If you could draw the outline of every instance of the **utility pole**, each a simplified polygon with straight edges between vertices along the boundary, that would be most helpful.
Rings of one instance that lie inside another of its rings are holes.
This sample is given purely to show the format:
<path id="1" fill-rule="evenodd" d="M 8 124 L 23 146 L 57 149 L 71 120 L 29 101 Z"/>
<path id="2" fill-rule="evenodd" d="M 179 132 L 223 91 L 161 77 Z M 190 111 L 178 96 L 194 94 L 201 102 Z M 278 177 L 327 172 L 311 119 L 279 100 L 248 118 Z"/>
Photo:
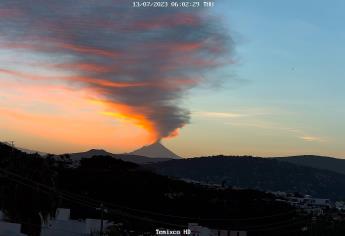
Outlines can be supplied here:
<path id="1" fill-rule="evenodd" d="M 12 157 L 14 157 L 14 144 L 15 142 L 14 141 L 10 141 L 12 148 Z"/>
<path id="2" fill-rule="evenodd" d="M 13 149 L 14 149 L 14 145 L 15 141 L 4 141 L 4 145 L 5 144 L 7 143 L 8 145 L 9 143 L 12 148 Z"/>
<path id="3" fill-rule="evenodd" d="M 104 204 L 102 203 L 100 204 L 101 218 L 100 232 L 100 236 L 103 236 L 103 229 L 104 221 L 103 223 L 104 219 Z"/>

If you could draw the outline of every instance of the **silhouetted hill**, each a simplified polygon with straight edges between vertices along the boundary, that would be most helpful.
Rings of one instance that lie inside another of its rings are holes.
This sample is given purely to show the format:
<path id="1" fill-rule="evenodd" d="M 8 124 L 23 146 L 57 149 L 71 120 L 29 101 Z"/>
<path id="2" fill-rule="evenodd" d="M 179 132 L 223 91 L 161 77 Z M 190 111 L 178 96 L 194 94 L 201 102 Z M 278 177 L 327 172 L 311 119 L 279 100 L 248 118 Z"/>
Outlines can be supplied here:
<path id="1" fill-rule="evenodd" d="M 152 163 L 170 160 L 171 159 L 163 158 L 152 158 L 138 155 L 130 154 L 114 154 L 101 149 L 92 149 L 90 150 L 85 152 L 75 153 L 68 154 L 73 161 L 79 161 L 83 158 L 90 158 L 94 156 L 109 156 L 118 159 L 135 163 L 139 164 L 143 164 Z"/>
<path id="2" fill-rule="evenodd" d="M 341 159 L 329 157 L 321 156 L 307 155 L 303 155 L 301 156 L 281 157 L 274 158 L 279 161 L 283 161 L 299 165 L 311 167 L 319 169 L 323 169 L 333 171 L 341 174 L 345 174 L 345 159 Z"/>
<path id="3" fill-rule="evenodd" d="M 38 151 L 25 148 L 21 147 L 16 147 L 16 149 L 17 149 L 28 154 L 36 154 L 36 153 L 42 156 L 48 155 L 48 153 Z M 2 144 L 6 145 L 11 146 L 11 144 L 7 142 L 0 142 Z"/>
<path id="4" fill-rule="evenodd" d="M 345 175 L 325 170 L 316 169 L 314 168 L 301 166 L 273 159 L 248 157 L 234 157 L 216 156 L 214 157 L 207 157 L 179 160 L 175 160 L 149 165 L 149 168 L 153 169 L 158 173 L 169 176 L 188 179 L 210 183 L 214 183 L 221 184 L 225 182 L 228 185 L 244 188 L 250 188 L 264 190 L 294 192 L 298 192 L 312 195 L 318 197 L 322 197 L 336 199 L 345 199 Z"/>
<path id="5" fill-rule="evenodd" d="M 0 182 L 3 190 L 0 199 L 2 203 L 2 209 L 13 222 L 29 222 L 24 226 L 28 227 L 25 232 L 30 236 L 37 236 L 39 232 L 40 215 L 53 215 L 56 207 L 71 208 L 73 217 L 83 218 L 99 217 L 100 213 L 97 209 L 102 202 L 106 210 L 104 217 L 115 222 L 122 222 L 127 229 L 136 230 L 146 230 L 154 232 L 156 228 L 167 227 L 186 226 L 188 222 L 197 222 L 203 225 L 215 228 L 262 228 L 268 224 L 278 224 L 294 219 L 301 224 L 289 225 L 284 227 L 285 233 L 279 235 L 287 235 L 289 231 L 298 229 L 307 219 L 297 213 L 295 209 L 283 203 L 275 201 L 274 196 L 260 191 L 211 188 L 187 183 L 150 172 L 139 165 L 107 156 L 98 156 L 82 159 L 80 165 L 75 168 L 69 168 L 62 165 L 56 165 L 56 159 L 49 157 L 43 158 L 36 154 L 29 154 L 19 151 L 8 146 L 0 144 Z M 268 230 L 265 235 L 277 235 L 277 231 Z M 15 178 L 11 173 L 15 173 Z"/>
<path id="6" fill-rule="evenodd" d="M 159 142 L 156 142 L 150 145 L 146 146 L 145 146 L 134 151 L 130 153 L 129 154 L 142 156 L 154 158 L 164 158 L 177 159 L 181 159 L 181 157 L 177 155 L 163 145 Z"/>
<path id="7" fill-rule="evenodd" d="M 102 149 L 92 149 L 85 152 L 73 153 L 69 154 L 72 160 L 76 160 L 80 161 L 83 158 L 90 158 L 94 156 L 112 156 L 113 154 Z"/>

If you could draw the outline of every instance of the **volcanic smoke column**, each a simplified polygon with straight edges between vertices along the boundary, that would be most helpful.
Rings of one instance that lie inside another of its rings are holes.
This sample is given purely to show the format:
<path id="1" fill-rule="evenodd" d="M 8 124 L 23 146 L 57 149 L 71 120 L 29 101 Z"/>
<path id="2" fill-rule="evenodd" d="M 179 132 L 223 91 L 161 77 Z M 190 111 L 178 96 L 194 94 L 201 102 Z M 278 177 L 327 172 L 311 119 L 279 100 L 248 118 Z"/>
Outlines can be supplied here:
<path id="1" fill-rule="evenodd" d="M 32 1 L 2 0 L 0 4 L 0 31 L 1 35 L 0 42 L 8 47 L 19 48 L 36 53 L 42 53 L 51 59 L 62 58 L 65 63 L 49 63 L 56 69 L 68 71 L 70 75 L 57 78 L 45 77 L 35 77 L 35 79 L 64 81 L 75 87 L 92 89 L 100 95 L 96 100 L 106 106 L 104 114 L 128 120 L 150 132 L 153 140 L 175 135 L 177 130 L 189 122 L 189 112 L 178 105 L 188 90 L 202 83 L 209 83 L 212 78 L 208 76 L 209 72 L 231 63 L 233 43 L 230 36 L 226 34 L 218 19 L 209 15 L 205 9 L 159 8 L 132 8 L 127 0 L 89 0 L 38 0 Z M 27 75 L 27 79 L 33 78 Z"/>

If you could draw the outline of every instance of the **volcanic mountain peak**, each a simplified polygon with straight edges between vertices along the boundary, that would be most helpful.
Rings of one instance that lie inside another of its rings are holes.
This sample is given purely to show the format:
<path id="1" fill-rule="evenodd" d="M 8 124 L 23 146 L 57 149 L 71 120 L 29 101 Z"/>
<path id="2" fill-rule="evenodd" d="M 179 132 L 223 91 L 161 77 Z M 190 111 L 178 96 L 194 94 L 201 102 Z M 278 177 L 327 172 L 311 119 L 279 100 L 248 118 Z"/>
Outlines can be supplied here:
<path id="1" fill-rule="evenodd" d="M 165 158 L 180 159 L 182 158 L 171 151 L 163 145 L 158 141 L 148 146 L 143 146 L 143 147 L 136 150 L 128 154 L 135 155 L 148 157 L 157 158 Z"/>

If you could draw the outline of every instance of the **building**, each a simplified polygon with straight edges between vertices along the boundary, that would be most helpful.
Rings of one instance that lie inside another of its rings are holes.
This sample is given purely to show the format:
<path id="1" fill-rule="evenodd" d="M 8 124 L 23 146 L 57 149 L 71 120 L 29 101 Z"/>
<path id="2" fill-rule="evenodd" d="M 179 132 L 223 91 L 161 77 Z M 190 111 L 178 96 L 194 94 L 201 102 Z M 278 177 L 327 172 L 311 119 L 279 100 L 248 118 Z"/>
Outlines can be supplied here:
<path id="1" fill-rule="evenodd" d="M 0 211 L 0 235 L 13 236 L 25 236 L 25 234 L 22 234 L 21 231 L 21 225 L 19 224 L 7 222 L 4 220 L 6 220 L 2 211 Z"/>
<path id="2" fill-rule="evenodd" d="M 341 201 L 337 201 L 336 203 L 335 201 L 335 205 L 336 209 L 340 210 L 341 211 L 345 211 L 345 202 Z"/>
<path id="3" fill-rule="evenodd" d="M 94 236 L 99 235 L 100 230 L 101 226 L 101 220 L 97 219 L 75 220 L 70 218 L 70 209 L 64 209 L 58 208 L 56 216 L 54 219 L 50 219 L 46 222 L 42 224 L 41 229 L 41 236 Z M 6 222 L 4 214 L 0 210 L 0 236 L 26 236 L 26 234 L 21 233 L 22 224 Z M 109 226 L 114 225 L 108 221 L 103 222 L 104 228 L 104 232 Z"/>
<path id="4" fill-rule="evenodd" d="M 101 226 L 101 219 L 96 219 L 76 220 L 70 219 L 70 209 L 63 209 L 59 208 L 57 211 L 57 214 L 55 218 L 47 221 L 43 226 L 42 224 L 42 229 L 41 236 L 87 236 L 96 235 L 99 233 Z M 104 221 L 104 229 L 112 225 L 109 221 Z"/>
<path id="5" fill-rule="evenodd" d="M 298 208 L 309 214 L 317 215 L 321 215 L 324 214 L 324 210 L 331 208 L 332 208 L 332 202 L 328 199 L 319 198 L 315 198 L 309 195 L 294 194 L 281 192 L 270 192 L 273 194 L 277 197 L 276 201 L 284 202 L 289 204 L 294 207 Z"/>
<path id="6" fill-rule="evenodd" d="M 331 207 L 331 203 L 329 199 L 312 198 L 311 196 L 307 195 L 303 197 L 288 197 L 288 202 L 292 205 L 301 208 L 306 208 L 304 209 L 311 208 L 329 208 Z"/>
<path id="7" fill-rule="evenodd" d="M 21 231 L 21 226 L 20 224 L 12 223 L 1 221 L 0 224 L 0 235 L 13 236 L 26 236 L 26 234 L 22 234 Z"/>
<path id="8" fill-rule="evenodd" d="M 247 236 L 247 232 L 245 231 L 228 230 L 224 230 L 210 229 L 206 227 L 201 226 L 196 223 L 190 223 L 189 222 L 188 227 L 191 231 L 191 236 Z"/>
<path id="9" fill-rule="evenodd" d="M 189 223 L 187 228 L 191 230 L 191 234 L 189 235 L 194 236 L 210 236 L 211 234 L 211 230 L 209 228 L 201 226 L 196 223 Z"/>

